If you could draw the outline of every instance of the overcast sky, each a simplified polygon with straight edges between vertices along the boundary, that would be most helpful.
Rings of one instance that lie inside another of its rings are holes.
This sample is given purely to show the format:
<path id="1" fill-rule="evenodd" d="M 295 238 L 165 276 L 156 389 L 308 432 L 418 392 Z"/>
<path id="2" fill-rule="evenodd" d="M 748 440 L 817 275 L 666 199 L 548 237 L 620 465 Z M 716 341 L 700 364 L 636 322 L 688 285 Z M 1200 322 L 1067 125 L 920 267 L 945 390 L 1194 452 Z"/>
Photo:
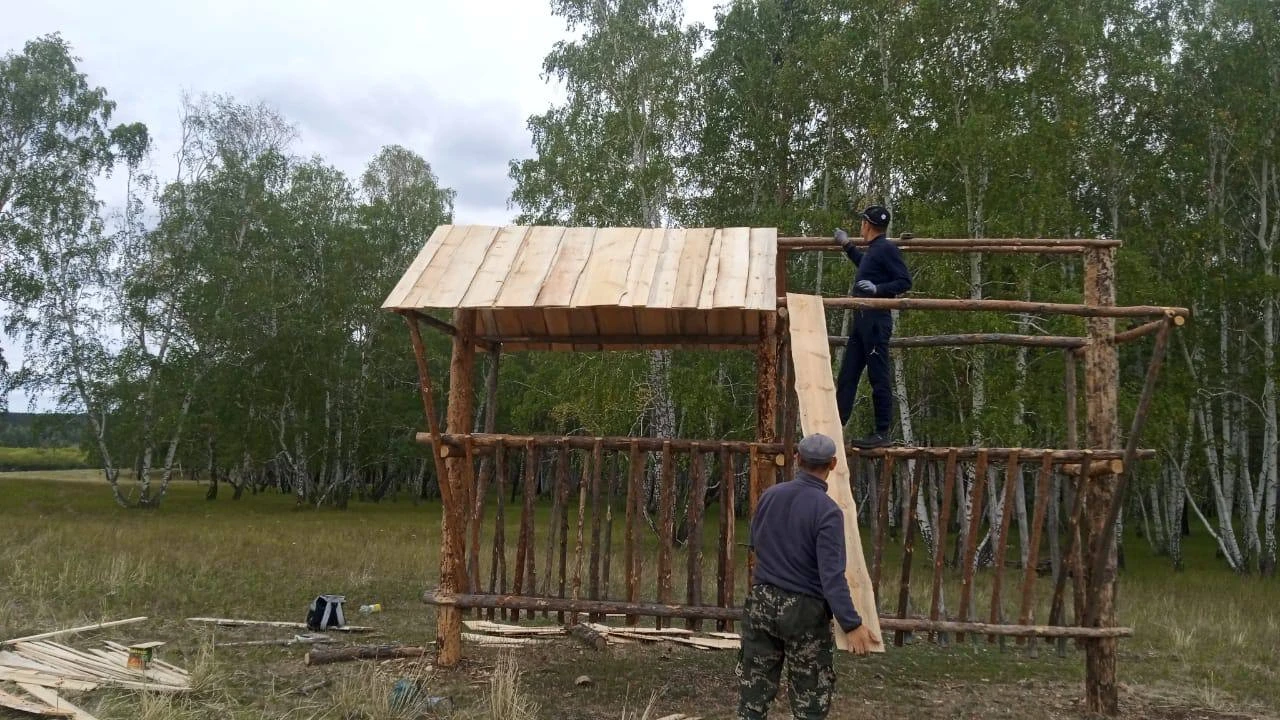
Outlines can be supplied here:
<path id="1" fill-rule="evenodd" d="M 91 84 L 103 86 L 118 104 L 115 121 L 144 121 L 154 138 L 153 169 L 162 180 L 171 176 L 181 93 L 225 93 L 244 101 L 264 101 L 276 107 L 299 127 L 301 152 L 318 154 L 353 176 L 386 144 L 402 144 L 426 157 L 443 184 L 457 190 L 455 218 L 464 223 L 505 223 L 515 214 L 505 206 L 510 190 L 507 161 L 531 154 L 525 119 L 556 101 L 560 92 L 540 78 L 542 59 L 556 41 L 567 36 L 563 21 L 551 16 L 547 0 L 363 0 L 354 3 L 325 0 L 6 0 L 0 24 L 0 53 L 19 51 L 26 40 L 57 31 L 72 45 Z M 685 0 L 688 21 L 711 25 L 718 0 Z M 19 364 L 17 349 L 6 339 L 2 344 L 11 369 Z M 11 411 L 26 410 L 26 396 L 10 396 Z"/>

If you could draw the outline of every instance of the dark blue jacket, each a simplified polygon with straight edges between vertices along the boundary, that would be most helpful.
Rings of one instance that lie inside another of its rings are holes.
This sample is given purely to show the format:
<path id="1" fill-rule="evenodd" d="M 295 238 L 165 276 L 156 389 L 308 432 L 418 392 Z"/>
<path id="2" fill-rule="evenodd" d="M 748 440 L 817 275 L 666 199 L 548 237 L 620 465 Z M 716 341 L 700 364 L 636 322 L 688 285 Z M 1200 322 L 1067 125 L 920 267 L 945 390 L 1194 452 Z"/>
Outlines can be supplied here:
<path id="1" fill-rule="evenodd" d="M 865 251 L 853 245 L 845 248 L 845 253 L 857 267 L 855 281 L 868 280 L 876 285 L 875 297 L 895 297 L 908 291 L 912 286 L 912 279 L 898 247 L 882 233 L 871 241 Z M 855 289 L 855 295 L 872 297 Z"/>
<path id="2" fill-rule="evenodd" d="M 753 584 L 769 584 L 790 592 L 825 599 L 835 618 L 845 632 L 856 629 L 862 622 L 853 604 L 845 576 L 846 556 L 843 515 L 838 505 L 827 494 L 825 481 L 799 469 L 794 480 L 773 486 L 761 495 L 751 526 L 751 543 L 756 560 Z"/>

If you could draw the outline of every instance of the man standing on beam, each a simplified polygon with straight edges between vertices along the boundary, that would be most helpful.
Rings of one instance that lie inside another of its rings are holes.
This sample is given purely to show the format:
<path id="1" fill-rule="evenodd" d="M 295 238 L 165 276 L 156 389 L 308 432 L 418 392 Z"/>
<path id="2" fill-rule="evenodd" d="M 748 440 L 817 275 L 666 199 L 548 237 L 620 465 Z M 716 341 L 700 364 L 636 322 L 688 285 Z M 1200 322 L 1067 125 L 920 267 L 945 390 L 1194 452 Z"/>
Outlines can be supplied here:
<path id="1" fill-rule="evenodd" d="M 851 415 L 862 373 L 865 367 L 871 385 L 875 424 L 873 432 L 864 438 L 851 441 L 855 446 L 863 448 L 883 447 L 890 444 L 889 436 L 892 411 L 892 393 L 889 360 L 889 343 L 892 333 L 892 314 L 888 309 L 855 309 L 852 327 L 837 380 L 837 402 L 842 426 L 847 424 Z M 889 211 L 882 206 L 872 205 L 861 212 L 860 236 L 868 244 L 865 251 L 857 247 L 854 240 L 844 230 L 837 228 L 834 237 L 857 268 L 854 285 L 854 296 L 859 297 L 893 298 L 908 291 L 912 286 L 911 276 L 898 247 L 885 236 L 891 217 Z"/>

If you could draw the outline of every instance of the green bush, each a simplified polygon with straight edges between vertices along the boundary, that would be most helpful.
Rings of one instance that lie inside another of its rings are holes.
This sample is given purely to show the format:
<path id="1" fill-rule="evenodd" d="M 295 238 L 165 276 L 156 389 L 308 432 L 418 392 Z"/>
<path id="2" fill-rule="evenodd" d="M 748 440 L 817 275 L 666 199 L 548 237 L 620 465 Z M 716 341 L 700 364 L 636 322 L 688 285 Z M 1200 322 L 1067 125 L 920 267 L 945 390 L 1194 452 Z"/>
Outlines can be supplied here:
<path id="1" fill-rule="evenodd" d="M 37 448 L 27 447 L 0 447 L 0 471 L 51 470 L 89 468 L 83 451 L 76 447 Z"/>

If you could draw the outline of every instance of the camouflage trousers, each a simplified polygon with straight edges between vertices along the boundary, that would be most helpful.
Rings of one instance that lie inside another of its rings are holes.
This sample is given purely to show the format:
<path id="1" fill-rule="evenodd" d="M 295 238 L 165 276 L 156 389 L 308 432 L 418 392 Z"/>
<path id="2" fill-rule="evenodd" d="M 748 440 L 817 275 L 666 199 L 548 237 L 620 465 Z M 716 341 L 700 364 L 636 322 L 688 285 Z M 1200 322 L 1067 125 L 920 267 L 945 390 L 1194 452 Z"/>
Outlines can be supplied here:
<path id="1" fill-rule="evenodd" d="M 740 687 L 739 720 L 759 720 L 767 717 L 769 707 L 777 695 L 784 662 L 787 668 L 791 709 L 796 720 L 825 719 L 829 713 L 835 680 L 833 665 L 834 640 L 830 624 L 831 617 L 825 601 L 810 596 L 791 593 L 770 585 L 754 585 L 745 602 L 740 657 L 736 672 Z"/>

